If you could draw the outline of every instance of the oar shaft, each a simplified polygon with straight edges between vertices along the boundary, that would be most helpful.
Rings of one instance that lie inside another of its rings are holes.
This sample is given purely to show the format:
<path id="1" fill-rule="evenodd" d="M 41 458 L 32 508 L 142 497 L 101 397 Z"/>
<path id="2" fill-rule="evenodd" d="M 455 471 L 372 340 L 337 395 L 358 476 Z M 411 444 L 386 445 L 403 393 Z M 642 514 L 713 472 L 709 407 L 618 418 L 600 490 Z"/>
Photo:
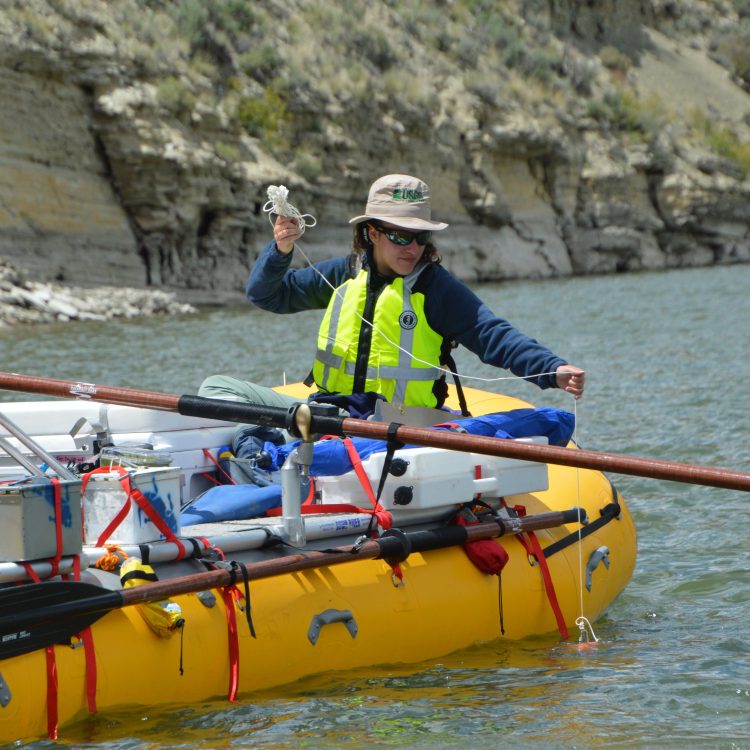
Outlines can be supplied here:
<path id="1" fill-rule="evenodd" d="M 750 473 L 674 462 L 583 450 L 523 443 L 506 439 L 427 429 L 404 425 L 398 428 L 396 438 L 405 443 L 473 452 L 488 455 L 521 459 L 650 478 L 705 485 L 750 492 Z M 387 424 L 345 418 L 342 424 L 343 433 L 357 436 L 383 440 L 387 440 Z"/>
<path id="2" fill-rule="evenodd" d="M 0 388 L 17 391 L 64 398 L 99 401 L 106 403 L 177 412 L 179 399 L 177 395 L 92 384 L 79 381 L 71 381 L 5 372 L 0 372 Z"/>
<path id="3" fill-rule="evenodd" d="M 580 468 L 744 491 L 750 491 L 750 473 L 710 467 L 607 453 L 523 443 L 506 439 L 473 435 L 401 425 L 394 436 L 403 443 L 562 465 Z M 122 405 L 178 412 L 184 415 L 281 427 L 290 426 L 290 415 L 285 409 L 186 395 L 182 396 L 0 372 L 0 388 L 67 398 L 80 398 Z M 384 440 L 388 440 L 388 425 L 382 422 L 314 415 L 311 429 L 318 434 L 348 435 Z"/>
<path id="4" fill-rule="evenodd" d="M 308 550 L 250 563 L 245 566 L 249 580 L 253 581 L 285 574 L 370 559 L 387 559 L 394 554 L 403 552 L 405 557 L 411 554 L 460 545 L 469 542 L 500 537 L 504 535 L 551 528 L 579 521 L 578 508 L 565 511 L 555 511 L 516 518 L 481 523 L 470 526 L 448 526 L 430 530 L 404 532 L 397 537 L 367 540 L 355 548 L 344 546 L 325 551 Z M 164 599 L 170 597 L 228 585 L 243 580 L 237 570 L 219 569 L 212 571 L 160 581 L 122 590 L 123 606 Z M 399 543 L 404 537 L 407 541 L 407 547 Z M 586 519 L 582 510 L 580 520 Z"/>

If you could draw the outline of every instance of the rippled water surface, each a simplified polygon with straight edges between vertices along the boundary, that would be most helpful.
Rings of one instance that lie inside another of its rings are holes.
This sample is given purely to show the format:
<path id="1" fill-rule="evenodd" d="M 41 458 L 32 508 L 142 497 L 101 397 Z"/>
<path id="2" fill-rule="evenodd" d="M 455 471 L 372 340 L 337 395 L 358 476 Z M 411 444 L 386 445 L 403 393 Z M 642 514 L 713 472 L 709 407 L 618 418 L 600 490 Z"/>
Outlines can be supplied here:
<path id="1" fill-rule="evenodd" d="M 554 637 L 510 644 L 500 641 L 409 668 L 385 668 L 327 676 L 269 694 L 252 695 L 233 705 L 223 702 L 96 717 L 64 732 L 63 747 L 152 748 L 502 747 L 665 747 L 750 748 L 750 497 L 745 493 L 621 476 L 616 480 L 634 515 L 639 534 L 639 560 L 631 583 L 595 628 L 601 644 L 585 652 Z M 750 471 L 750 266 L 485 286 L 476 289 L 498 312 L 590 373 L 586 396 L 578 407 L 578 442 L 587 448 Z M 205 374 L 223 372 L 270 384 L 302 378 L 308 371 L 319 315 L 273 316 L 247 307 L 180 318 L 106 324 L 74 324 L 0 332 L 2 370 L 177 393 L 194 393 Z M 468 383 L 506 392 L 540 404 L 572 409 L 572 401 L 560 392 L 543 392 L 523 382 Z M 469 355 L 459 355 L 459 367 L 470 375 L 489 378 L 501 376 Z M 3 400 L 22 398 L 18 394 L 0 393 Z"/>

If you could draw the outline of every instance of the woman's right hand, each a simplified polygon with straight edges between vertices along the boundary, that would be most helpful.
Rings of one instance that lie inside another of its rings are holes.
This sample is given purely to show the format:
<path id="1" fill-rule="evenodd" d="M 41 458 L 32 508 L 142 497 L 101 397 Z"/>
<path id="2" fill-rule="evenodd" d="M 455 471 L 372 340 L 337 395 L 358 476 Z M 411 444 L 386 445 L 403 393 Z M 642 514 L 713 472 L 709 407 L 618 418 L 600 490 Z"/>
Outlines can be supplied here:
<path id="1" fill-rule="evenodd" d="M 282 216 L 277 216 L 274 226 L 274 238 L 277 248 L 282 254 L 287 255 L 292 251 L 295 241 L 299 239 L 302 235 L 296 219 Z"/>

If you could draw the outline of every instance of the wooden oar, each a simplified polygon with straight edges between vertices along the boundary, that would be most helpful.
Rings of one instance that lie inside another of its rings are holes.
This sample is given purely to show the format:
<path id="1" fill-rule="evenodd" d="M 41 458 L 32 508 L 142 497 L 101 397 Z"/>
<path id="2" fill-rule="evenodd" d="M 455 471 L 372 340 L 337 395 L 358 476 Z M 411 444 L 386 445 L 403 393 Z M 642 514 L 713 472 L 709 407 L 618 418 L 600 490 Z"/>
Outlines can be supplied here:
<path id="1" fill-rule="evenodd" d="M 405 425 L 400 425 L 394 436 L 403 443 L 520 459 L 623 474 L 745 491 L 750 491 L 750 473 L 710 467 L 586 450 L 529 444 L 506 439 L 473 435 Z M 281 408 L 210 399 L 189 395 L 177 395 L 0 372 L 0 388 L 65 398 L 88 399 L 107 403 L 177 412 L 184 415 L 286 428 L 296 432 L 296 413 Z M 387 440 L 389 427 L 386 423 L 318 414 L 313 414 L 311 420 L 312 431 L 318 434 L 348 435 Z"/>
<path id="2" fill-rule="evenodd" d="M 63 642 L 104 616 L 109 611 L 131 605 L 164 600 L 171 597 L 226 586 L 243 580 L 240 569 L 234 566 L 165 580 L 121 590 L 107 590 L 89 583 L 68 581 L 53 581 L 23 585 L 0 590 L 0 659 L 27 653 L 52 644 Z M 469 526 L 454 525 L 425 530 L 407 531 L 391 530 L 378 539 L 368 539 L 354 546 L 344 546 L 325 551 L 307 550 L 247 564 L 245 568 L 249 581 L 361 560 L 380 559 L 393 563 L 405 560 L 410 554 L 461 545 L 468 542 L 554 527 L 586 520 L 577 507 L 566 511 L 556 511 L 515 518 L 502 518 Z"/>

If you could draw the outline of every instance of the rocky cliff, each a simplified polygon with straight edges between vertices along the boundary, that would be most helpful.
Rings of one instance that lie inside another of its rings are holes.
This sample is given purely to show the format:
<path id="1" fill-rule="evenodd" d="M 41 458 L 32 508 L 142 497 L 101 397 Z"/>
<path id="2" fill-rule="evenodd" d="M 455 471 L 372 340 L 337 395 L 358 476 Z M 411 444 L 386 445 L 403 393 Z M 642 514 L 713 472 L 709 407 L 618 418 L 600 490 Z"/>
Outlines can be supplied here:
<path id="1" fill-rule="evenodd" d="M 467 280 L 545 277 L 750 261 L 750 3 L 745 0 L 417 0 L 388 1 L 267 0 L 1 0 L 0 43 L 0 257 L 41 283 L 169 289 L 186 302 L 220 303 L 237 298 L 258 249 L 271 234 L 263 209 L 268 184 L 287 184 L 293 204 L 317 217 L 319 225 L 305 235 L 304 248 L 312 259 L 343 251 L 350 241 L 346 219 L 362 210 L 369 182 L 384 172 L 416 173 L 432 184 L 436 214 L 453 224 L 439 245 L 447 266 Z"/>

